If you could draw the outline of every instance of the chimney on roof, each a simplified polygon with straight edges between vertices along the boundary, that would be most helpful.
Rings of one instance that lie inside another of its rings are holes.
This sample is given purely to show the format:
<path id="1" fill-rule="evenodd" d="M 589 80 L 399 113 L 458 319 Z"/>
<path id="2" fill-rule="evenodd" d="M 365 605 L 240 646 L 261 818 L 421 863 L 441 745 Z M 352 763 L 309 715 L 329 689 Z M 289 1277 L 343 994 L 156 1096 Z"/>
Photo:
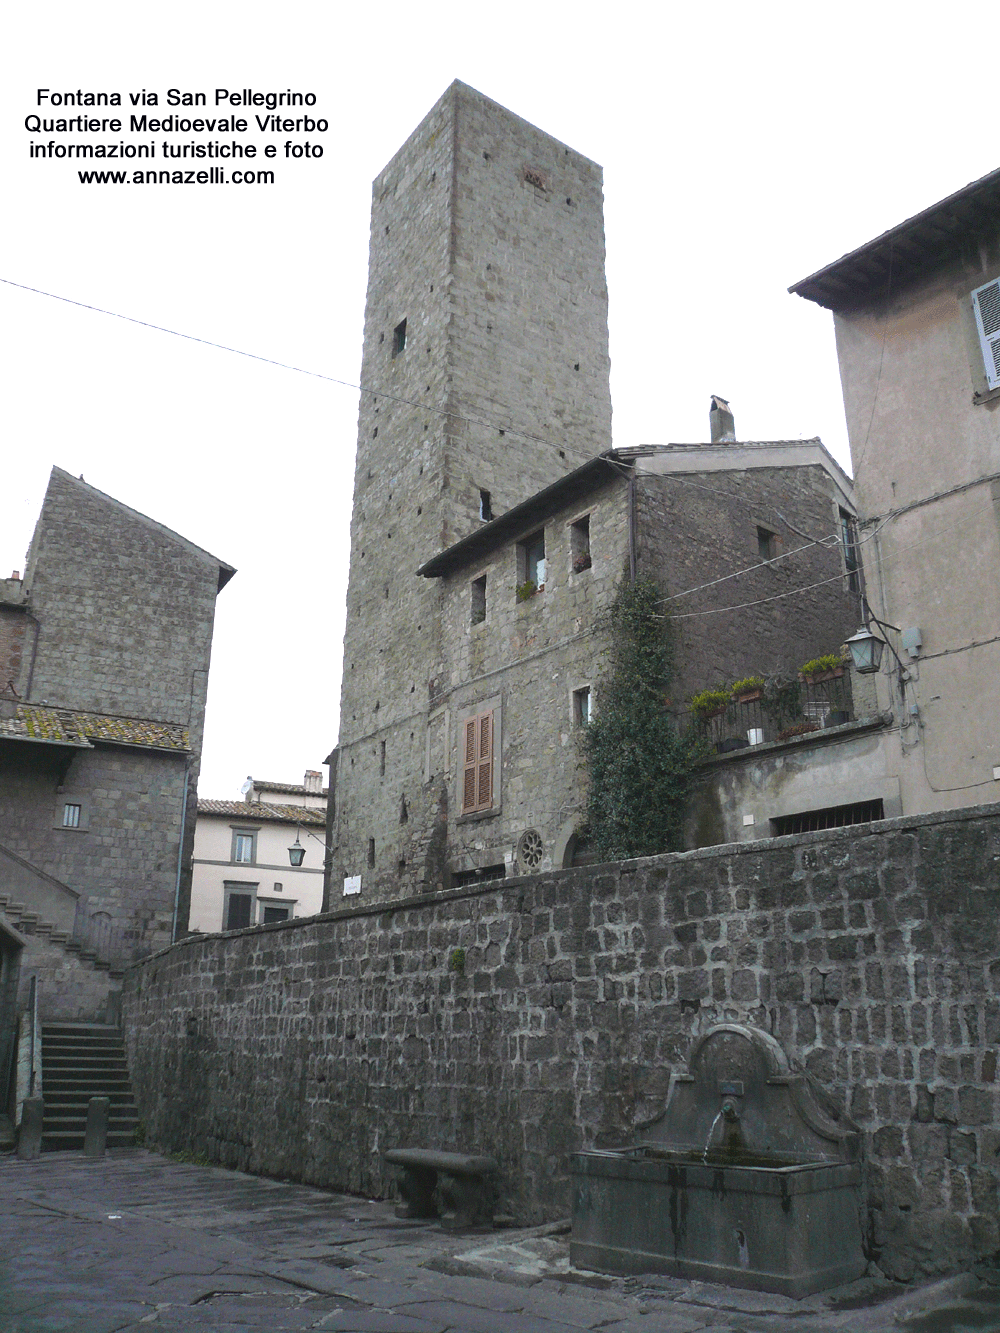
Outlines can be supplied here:
<path id="1" fill-rule="evenodd" d="M 12 572 L 11 579 L 14 581 L 20 581 L 21 576 L 19 570 L 13 570 Z"/>
<path id="2" fill-rule="evenodd" d="M 307 793 L 321 795 L 322 793 L 322 772 L 313 770 L 306 770 L 303 784 Z"/>
<path id="3" fill-rule="evenodd" d="M 713 395 L 711 399 L 710 416 L 710 439 L 712 444 L 736 442 L 734 417 L 728 402 L 717 395 Z"/>

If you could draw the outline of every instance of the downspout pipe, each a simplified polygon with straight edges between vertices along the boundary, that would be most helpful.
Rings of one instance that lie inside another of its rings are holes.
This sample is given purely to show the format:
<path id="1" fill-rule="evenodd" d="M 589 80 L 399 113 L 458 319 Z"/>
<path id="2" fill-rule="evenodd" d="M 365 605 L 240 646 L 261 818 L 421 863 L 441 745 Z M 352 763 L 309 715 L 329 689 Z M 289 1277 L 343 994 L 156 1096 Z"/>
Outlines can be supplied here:
<path id="1" fill-rule="evenodd" d="M 28 619 L 33 622 L 34 626 L 33 642 L 27 680 L 23 696 L 25 701 L 31 702 L 33 682 L 41 629 L 41 623 L 29 608 L 25 606 L 24 611 Z"/>
<path id="2" fill-rule="evenodd" d="M 177 932 L 180 890 L 184 847 L 186 832 L 186 815 L 188 800 L 190 765 L 190 757 L 185 762 L 181 820 L 176 872 L 171 942 L 175 943 L 177 939 Z"/>

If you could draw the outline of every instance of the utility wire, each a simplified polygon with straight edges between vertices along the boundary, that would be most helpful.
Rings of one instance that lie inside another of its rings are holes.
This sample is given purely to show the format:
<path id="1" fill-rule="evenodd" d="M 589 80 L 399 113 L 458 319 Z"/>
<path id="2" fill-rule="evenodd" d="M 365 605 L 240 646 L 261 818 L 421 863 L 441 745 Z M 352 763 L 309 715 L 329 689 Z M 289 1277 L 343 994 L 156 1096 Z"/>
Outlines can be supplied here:
<path id="1" fill-rule="evenodd" d="M 494 423 L 432 406 L 417 400 L 411 400 L 386 392 L 379 388 L 366 388 L 357 384 L 210 340 L 136 318 L 0 277 L 0 283 L 111 317 L 270 365 L 316 378 L 378 398 L 410 406 L 448 418 L 483 427 L 557 448 L 557 444 L 542 437 L 522 431 L 510 426 L 498 426 Z"/>
<path id="2" fill-rule="evenodd" d="M 70 298 L 9 279 L 0 276 L 0 283 L 153 330 L 294 372 L 323 380 L 364 394 L 420 409 L 443 417 L 487 428 L 557 448 L 551 440 L 507 426 L 501 428 L 492 422 L 435 407 L 429 404 L 395 395 L 378 388 L 366 388 L 358 384 L 234 347 Z M 815 545 L 826 545 L 840 540 L 835 536 L 823 539 L 817 539 L 768 561 L 736 571 L 704 585 L 673 595 L 663 601 L 671 601 L 753 571 Z M 674 618 L 713 614 L 762 604 L 830 583 L 844 576 L 839 574 L 821 582 L 734 607 L 680 614 Z M 733 494 L 676 477 L 681 483 L 729 499 Z"/>
<path id="3" fill-rule="evenodd" d="M 814 583 L 762 598 L 732 606 L 714 608 L 702 611 L 680 613 L 656 618 L 676 620 L 724 613 L 752 607 L 800 594 L 843 579 L 845 576 L 842 571 L 837 574 Z"/>
<path id="4" fill-rule="evenodd" d="M 735 578 L 775 564 L 815 545 L 828 546 L 832 544 L 841 545 L 841 539 L 836 533 L 825 538 L 813 539 L 801 546 L 782 553 L 770 560 L 765 561 L 737 570 L 706 583 L 660 599 L 659 605 L 706 589 Z M 852 549 L 856 549 L 874 538 L 891 519 L 887 517 L 870 533 L 852 543 Z M 792 525 L 783 520 L 791 529 Z"/>

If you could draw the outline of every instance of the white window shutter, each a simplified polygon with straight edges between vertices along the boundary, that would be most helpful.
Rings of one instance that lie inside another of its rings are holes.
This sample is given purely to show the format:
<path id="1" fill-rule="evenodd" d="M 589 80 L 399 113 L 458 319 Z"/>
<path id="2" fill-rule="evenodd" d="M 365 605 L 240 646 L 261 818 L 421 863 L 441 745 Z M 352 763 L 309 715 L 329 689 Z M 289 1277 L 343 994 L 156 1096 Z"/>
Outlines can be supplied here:
<path id="1" fill-rule="evenodd" d="M 990 389 L 1000 388 L 1000 279 L 996 279 L 975 290 L 971 295 L 981 344 L 987 381 Z"/>

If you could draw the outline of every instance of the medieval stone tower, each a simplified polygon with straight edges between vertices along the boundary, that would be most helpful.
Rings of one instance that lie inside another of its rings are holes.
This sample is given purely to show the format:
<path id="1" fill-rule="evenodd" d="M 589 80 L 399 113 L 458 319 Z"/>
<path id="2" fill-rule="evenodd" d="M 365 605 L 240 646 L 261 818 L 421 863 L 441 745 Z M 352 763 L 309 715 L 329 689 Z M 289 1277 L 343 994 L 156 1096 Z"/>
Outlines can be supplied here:
<path id="1" fill-rule="evenodd" d="M 344 880 L 361 878 L 365 898 L 446 883 L 447 794 L 439 776 L 448 770 L 454 736 L 433 722 L 434 709 L 453 682 L 442 677 L 439 586 L 416 575 L 418 567 L 438 552 L 570 471 L 612 444 L 601 168 L 460 82 L 453 83 L 374 183 L 339 743 L 333 783 L 331 906 L 339 900 Z"/>

